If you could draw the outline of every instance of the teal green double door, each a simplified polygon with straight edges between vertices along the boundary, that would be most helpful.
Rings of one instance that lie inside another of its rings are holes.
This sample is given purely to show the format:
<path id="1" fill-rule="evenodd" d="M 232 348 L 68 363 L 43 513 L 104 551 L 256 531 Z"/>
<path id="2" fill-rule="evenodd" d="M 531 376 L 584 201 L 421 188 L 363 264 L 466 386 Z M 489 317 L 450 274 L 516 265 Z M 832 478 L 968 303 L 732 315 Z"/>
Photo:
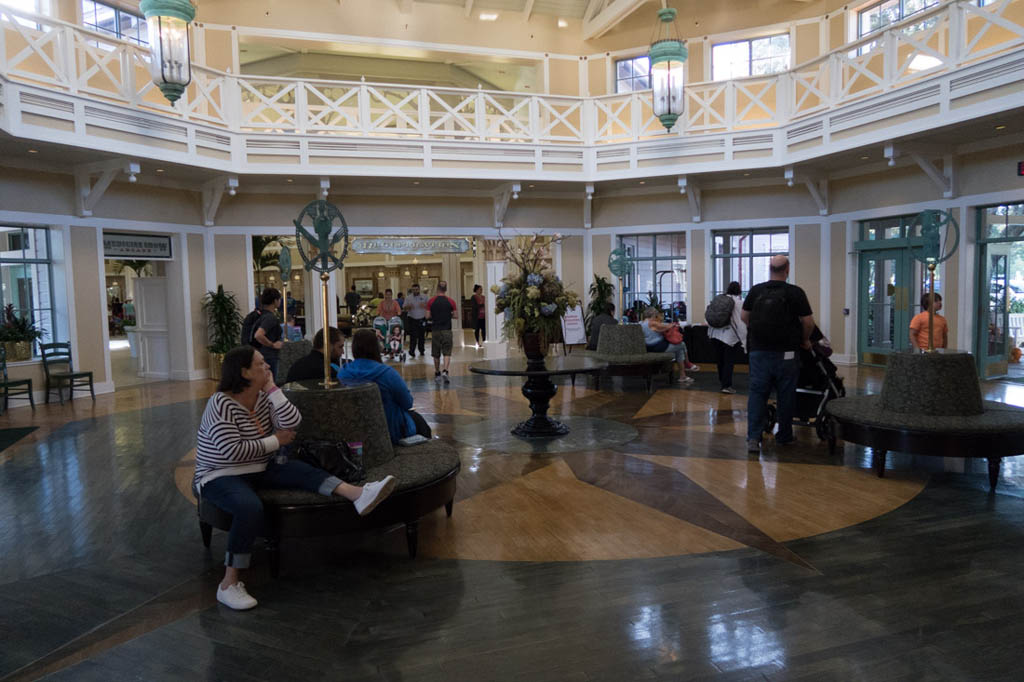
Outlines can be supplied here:
<path id="1" fill-rule="evenodd" d="M 890 354 L 910 349 L 909 326 L 915 310 L 914 262 L 908 248 L 880 248 L 861 251 L 859 257 L 858 352 L 858 363 L 884 366 Z"/>

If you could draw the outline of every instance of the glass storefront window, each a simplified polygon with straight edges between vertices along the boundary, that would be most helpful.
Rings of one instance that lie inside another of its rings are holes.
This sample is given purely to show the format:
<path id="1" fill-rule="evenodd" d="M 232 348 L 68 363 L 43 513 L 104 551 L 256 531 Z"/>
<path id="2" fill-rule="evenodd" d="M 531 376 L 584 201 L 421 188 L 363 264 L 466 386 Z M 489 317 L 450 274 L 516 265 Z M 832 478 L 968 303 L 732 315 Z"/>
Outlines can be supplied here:
<path id="1" fill-rule="evenodd" d="M 623 292 L 625 310 L 646 305 L 655 296 L 666 317 L 675 319 L 684 315 L 686 295 L 686 270 L 687 266 L 685 242 L 685 233 L 662 233 L 646 235 L 633 235 L 621 237 L 619 243 L 633 263 L 633 273 L 624 280 Z"/>
<path id="2" fill-rule="evenodd" d="M 49 231 L 45 228 L 0 225 L 0 308 L 6 309 L 6 305 L 12 305 L 14 315 L 28 318 L 44 333 L 41 343 L 55 342 L 54 325 L 54 293 L 52 285 L 52 265 L 50 261 Z M 33 352 L 37 353 L 37 348 L 34 343 Z"/>
<path id="3" fill-rule="evenodd" d="M 769 280 L 769 268 L 771 256 L 779 254 L 788 255 L 790 246 L 788 228 L 771 228 L 754 230 L 735 230 L 723 232 L 715 232 L 712 237 L 714 246 L 712 268 L 714 280 L 714 296 L 723 293 L 731 281 L 739 281 L 744 296 L 754 284 Z"/>

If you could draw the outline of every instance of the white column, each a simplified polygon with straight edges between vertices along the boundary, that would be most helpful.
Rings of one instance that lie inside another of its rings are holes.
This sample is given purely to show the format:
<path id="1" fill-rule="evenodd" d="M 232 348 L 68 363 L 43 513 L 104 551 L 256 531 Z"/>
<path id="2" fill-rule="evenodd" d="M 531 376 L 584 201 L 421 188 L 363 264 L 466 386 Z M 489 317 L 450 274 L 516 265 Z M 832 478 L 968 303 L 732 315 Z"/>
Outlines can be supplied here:
<path id="1" fill-rule="evenodd" d="M 487 315 L 486 319 L 488 343 L 496 343 L 501 341 L 501 332 L 503 317 L 495 312 L 495 295 L 488 286 L 485 290 Z M 500 286 L 501 278 L 505 276 L 506 266 L 506 261 L 486 261 L 486 281 Z"/>

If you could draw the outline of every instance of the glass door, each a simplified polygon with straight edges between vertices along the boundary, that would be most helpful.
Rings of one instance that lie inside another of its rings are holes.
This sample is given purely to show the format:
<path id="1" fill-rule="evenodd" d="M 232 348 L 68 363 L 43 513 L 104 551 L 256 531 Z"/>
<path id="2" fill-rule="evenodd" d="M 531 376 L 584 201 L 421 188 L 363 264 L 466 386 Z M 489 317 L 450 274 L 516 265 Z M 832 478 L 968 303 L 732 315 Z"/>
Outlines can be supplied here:
<path id="1" fill-rule="evenodd" d="M 977 327 L 979 335 L 977 344 L 981 375 L 984 379 L 1007 375 L 1009 371 L 1009 318 L 1011 302 L 1011 285 L 1008 275 L 1008 269 L 1011 251 L 1015 244 L 1004 242 L 986 244 L 982 245 L 979 314 L 981 322 Z"/>
<path id="2" fill-rule="evenodd" d="M 888 355 L 909 349 L 909 329 L 912 297 L 909 288 L 912 270 L 908 250 L 903 248 L 862 251 L 860 255 L 859 318 L 859 361 L 866 364 L 886 364 Z"/>

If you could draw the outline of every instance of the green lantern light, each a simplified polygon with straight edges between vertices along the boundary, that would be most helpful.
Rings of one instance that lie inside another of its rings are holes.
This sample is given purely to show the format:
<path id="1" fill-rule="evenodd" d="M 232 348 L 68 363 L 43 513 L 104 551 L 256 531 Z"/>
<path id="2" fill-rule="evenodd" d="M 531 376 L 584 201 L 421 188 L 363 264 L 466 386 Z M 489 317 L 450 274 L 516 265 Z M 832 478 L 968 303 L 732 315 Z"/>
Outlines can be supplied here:
<path id="1" fill-rule="evenodd" d="M 654 115 L 658 117 L 665 128 L 670 131 L 683 112 L 685 106 L 684 91 L 684 64 L 688 54 L 687 48 L 679 38 L 675 25 L 677 11 L 673 8 L 664 8 L 658 11 L 658 38 L 652 44 L 649 52 Z"/>
<path id="2" fill-rule="evenodd" d="M 179 99 L 191 81 L 190 44 L 188 27 L 195 17 L 195 9 L 190 0 L 141 0 L 140 9 L 147 21 L 151 56 L 149 68 L 153 80 L 167 99 L 172 103 Z"/>

